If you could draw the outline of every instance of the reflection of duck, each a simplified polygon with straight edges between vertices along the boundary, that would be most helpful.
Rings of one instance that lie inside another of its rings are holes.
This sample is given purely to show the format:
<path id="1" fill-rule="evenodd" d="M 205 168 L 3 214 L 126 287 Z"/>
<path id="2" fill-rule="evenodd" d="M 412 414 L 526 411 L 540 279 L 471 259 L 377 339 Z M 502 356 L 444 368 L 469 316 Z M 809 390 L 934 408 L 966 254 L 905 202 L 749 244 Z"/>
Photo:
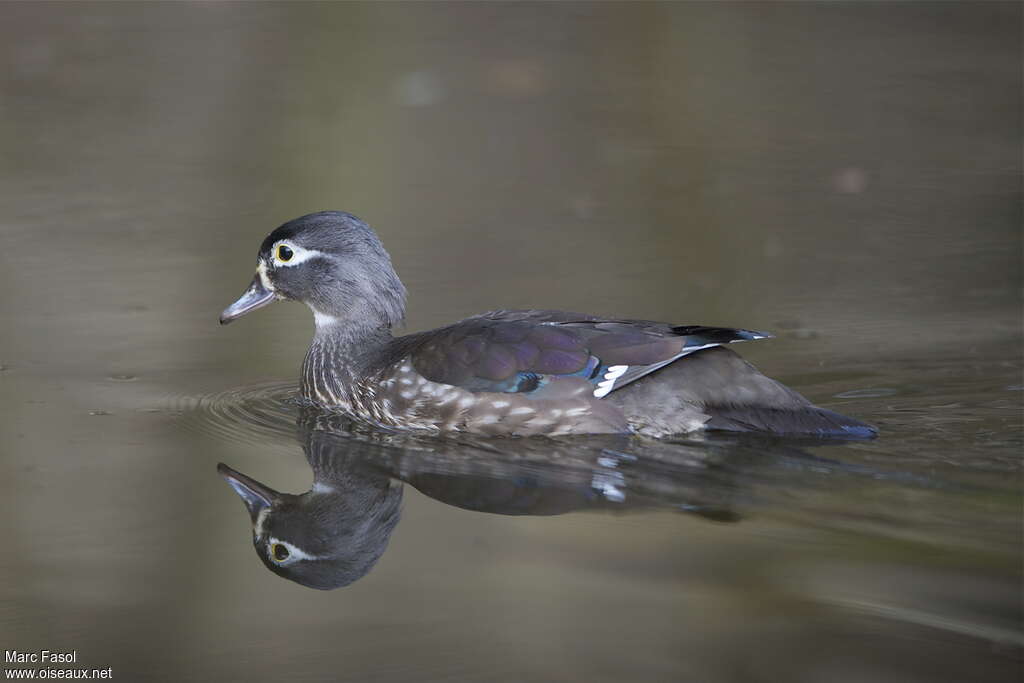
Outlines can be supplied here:
<path id="1" fill-rule="evenodd" d="M 313 588 L 330 589 L 347 585 L 365 575 L 381 556 L 399 519 L 402 488 L 385 474 L 359 466 L 359 461 L 333 457 L 330 435 L 323 432 L 309 432 L 304 448 L 315 477 L 311 490 L 299 495 L 281 493 L 222 464 L 218 465 L 218 471 L 241 497 L 249 510 L 253 525 L 253 543 L 260 558 L 270 570 L 283 577 Z"/>
<path id="2" fill-rule="evenodd" d="M 757 371 L 724 345 L 771 336 L 747 330 L 607 319 L 567 312 L 539 310 L 490 312 L 440 329 L 394 338 L 390 329 L 404 317 L 405 292 L 377 235 L 360 219 L 342 212 L 322 212 L 301 217 L 279 227 L 264 240 L 258 256 L 257 274 L 246 293 L 220 315 L 223 324 L 280 298 L 305 302 L 313 311 L 317 330 L 303 366 L 302 395 L 312 403 L 344 411 L 379 424 L 487 434 L 516 435 L 638 432 L 658 436 L 704 429 L 866 437 L 875 431 L 863 422 L 814 406 L 800 395 Z"/>
<path id="3" fill-rule="evenodd" d="M 310 490 L 300 495 L 283 494 L 221 463 L 217 469 L 247 505 L 252 520 L 254 545 L 261 560 L 274 573 L 312 588 L 329 589 L 345 586 L 366 574 L 381 556 L 398 521 L 403 481 L 430 497 L 461 509 L 507 515 L 554 515 L 585 508 L 618 509 L 663 506 L 720 521 L 735 521 L 729 503 L 736 489 L 730 475 L 709 465 L 707 446 L 689 452 L 695 457 L 687 463 L 687 448 L 677 445 L 654 452 L 631 437 L 608 436 L 565 442 L 546 439 L 501 440 L 504 452 L 489 444 L 423 438 L 418 440 L 367 431 L 343 417 L 306 408 L 301 414 L 299 436 L 315 479 Z M 641 448 L 639 457 L 620 449 L 631 444 Z"/>

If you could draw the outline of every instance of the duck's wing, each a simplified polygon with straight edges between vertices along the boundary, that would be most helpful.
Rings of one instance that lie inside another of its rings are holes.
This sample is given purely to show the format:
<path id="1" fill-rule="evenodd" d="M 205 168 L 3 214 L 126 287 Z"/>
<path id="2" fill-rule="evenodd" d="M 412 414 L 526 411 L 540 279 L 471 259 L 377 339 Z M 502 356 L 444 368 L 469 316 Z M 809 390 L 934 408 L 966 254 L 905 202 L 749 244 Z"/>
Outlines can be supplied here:
<path id="1" fill-rule="evenodd" d="M 453 385 L 475 392 L 504 392 L 549 395 L 558 384 L 571 381 L 577 387 L 589 381 L 594 398 L 601 398 L 684 356 L 706 348 L 769 337 L 766 333 L 720 327 L 676 326 L 650 321 L 606 319 L 557 311 L 498 311 L 468 319 L 454 325 L 419 335 L 408 354 L 417 372 L 431 381 Z"/>

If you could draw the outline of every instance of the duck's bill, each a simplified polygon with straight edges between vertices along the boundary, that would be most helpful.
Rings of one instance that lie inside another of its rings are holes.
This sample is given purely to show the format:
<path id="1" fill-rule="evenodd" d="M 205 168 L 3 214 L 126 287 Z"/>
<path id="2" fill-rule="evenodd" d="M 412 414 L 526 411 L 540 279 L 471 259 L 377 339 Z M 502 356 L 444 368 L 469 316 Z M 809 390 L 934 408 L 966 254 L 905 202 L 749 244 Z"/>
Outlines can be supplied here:
<path id="1" fill-rule="evenodd" d="M 280 494 L 257 481 L 229 467 L 223 463 L 219 463 L 217 467 L 218 472 L 242 499 L 249 511 L 254 522 L 260 511 L 265 508 L 270 507 Z"/>
<path id="2" fill-rule="evenodd" d="M 226 324 L 250 312 L 272 303 L 275 299 L 274 293 L 264 287 L 258 272 L 254 277 L 249 287 L 241 297 L 222 312 L 219 319 L 221 325 Z"/>

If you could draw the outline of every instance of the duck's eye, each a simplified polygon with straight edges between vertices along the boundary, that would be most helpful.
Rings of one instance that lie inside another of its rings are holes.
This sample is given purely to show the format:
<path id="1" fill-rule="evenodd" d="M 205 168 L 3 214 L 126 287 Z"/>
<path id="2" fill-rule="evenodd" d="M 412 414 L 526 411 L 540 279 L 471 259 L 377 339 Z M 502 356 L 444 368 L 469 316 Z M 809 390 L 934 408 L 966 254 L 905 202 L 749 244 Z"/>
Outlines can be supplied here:
<path id="1" fill-rule="evenodd" d="M 283 262 L 287 262 L 291 260 L 294 255 L 293 250 L 286 245 L 283 244 L 278 246 L 277 251 L 277 257 L 279 261 Z"/>
<path id="2" fill-rule="evenodd" d="M 271 552 L 274 559 L 278 562 L 282 562 L 288 559 L 290 554 L 288 550 L 284 545 L 275 543 L 271 547 Z"/>

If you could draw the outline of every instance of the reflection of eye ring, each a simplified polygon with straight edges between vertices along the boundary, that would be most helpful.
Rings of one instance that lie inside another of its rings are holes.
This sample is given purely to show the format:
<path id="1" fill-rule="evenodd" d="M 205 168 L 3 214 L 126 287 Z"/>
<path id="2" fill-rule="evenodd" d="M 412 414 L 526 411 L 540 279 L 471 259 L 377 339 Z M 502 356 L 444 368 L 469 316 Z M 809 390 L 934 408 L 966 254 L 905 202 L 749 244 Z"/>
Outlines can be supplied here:
<path id="1" fill-rule="evenodd" d="M 290 553 L 286 547 L 282 544 L 274 543 L 271 547 L 271 555 L 275 562 L 284 562 L 290 557 Z"/>
<path id="2" fill-rule="evenodd" d="M 277 247 L 277 252 L 276 256 L 279 261 L 284 262 L 288 262 L 293 258 L 294 254 L 293 250 L 286 245 L 282 244 Z"/>

